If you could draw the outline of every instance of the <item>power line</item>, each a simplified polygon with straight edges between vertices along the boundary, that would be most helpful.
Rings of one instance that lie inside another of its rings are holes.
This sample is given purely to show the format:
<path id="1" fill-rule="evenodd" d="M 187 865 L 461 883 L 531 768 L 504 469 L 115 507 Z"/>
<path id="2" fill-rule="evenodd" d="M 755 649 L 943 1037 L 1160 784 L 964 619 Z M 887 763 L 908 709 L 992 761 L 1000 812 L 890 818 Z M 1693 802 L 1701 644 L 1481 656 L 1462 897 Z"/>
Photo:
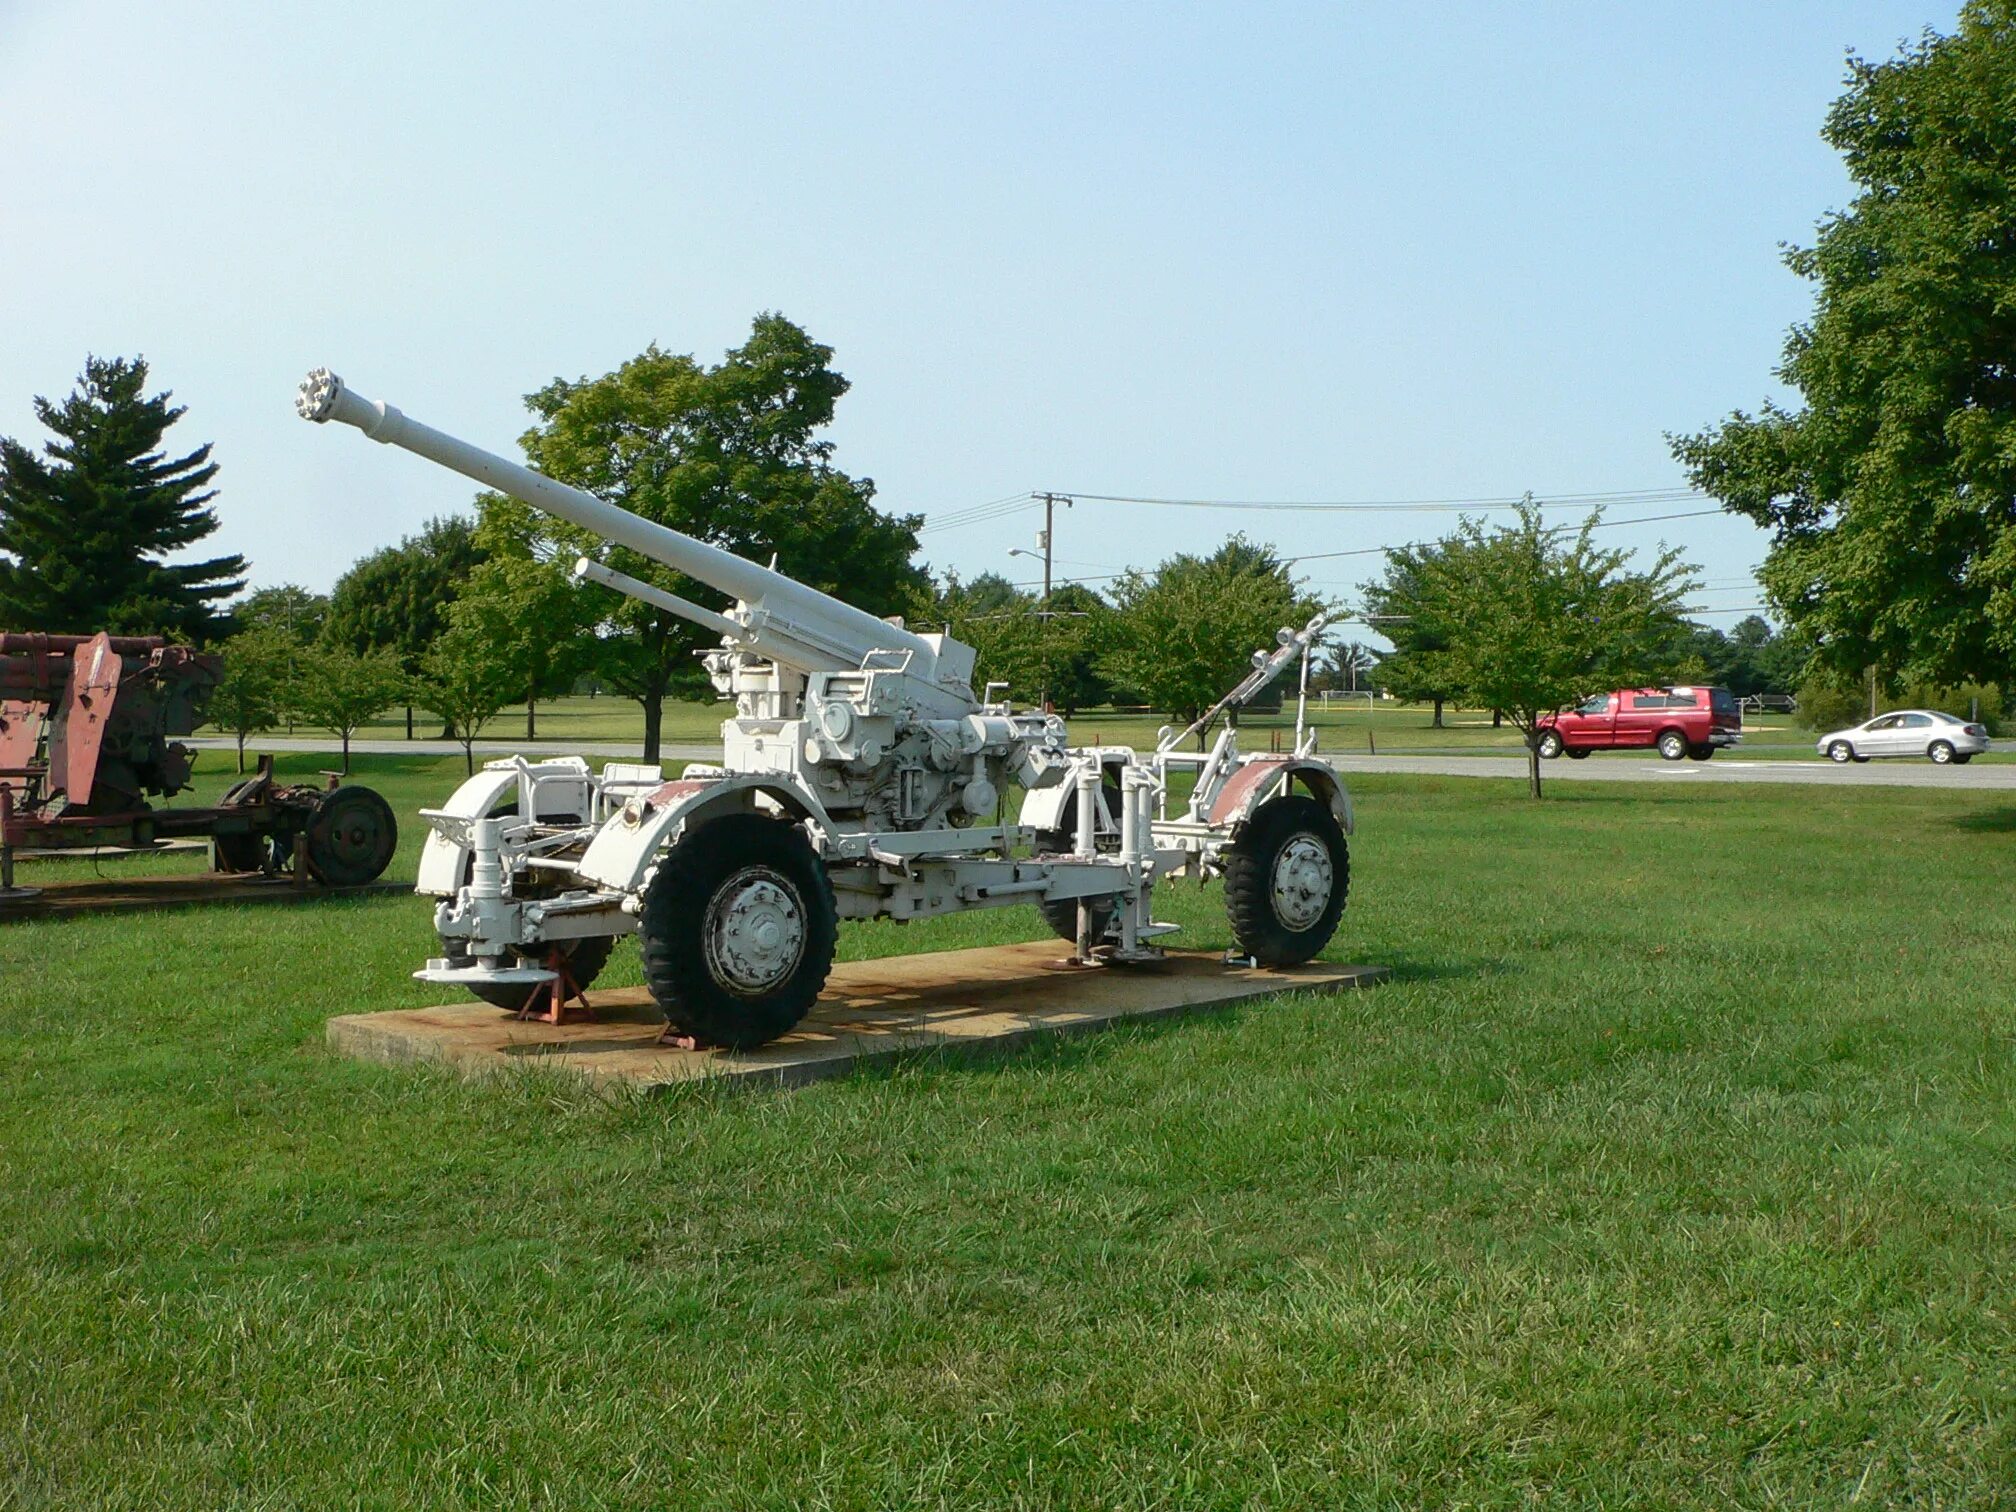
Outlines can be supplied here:
<path id="1" fill-rule="evenodd" d="M 1456 499 L 1311 501 L 1210 499 L 1111 495 L 1066 491 L 1068 497 L 1081 501 L 1187 508 L 1264 511 L 1314 512 L 1478 511 L 1515 509 L 1529 501 L 1540 508 L 1601 507 L 1606 504 L 1643 505 L 1699 499 L 1708 496 L 1692 488 L 1670 486 L 1662 488 L 1584 493 Z"/>
<path id="2" fill-rule="evenodd" d="M 1310 553 L 1282 559 L 1285 565 L 1314 560 L 1322 560 L 1369 555 L 1376 555 L 1433 543 L 1413 540 L 1397 546 L 1382 546 L 1321 553 Z M 1590 528 L 1617 528 L 1639 524 L 1654 523 L 1724 514 L 1721 508 L 1636 517 L 1623 520 L 1599 520 Z M 1566 527 L 1553 527 L 1558 530 Z"/>
<path id="3" fill-rule="evenodd" d="M 1005 517 L 1033 507 L 1038 502 L 1032 494 L 1024 492 L 951 511 L 920 526 L 919 535 Z"/>

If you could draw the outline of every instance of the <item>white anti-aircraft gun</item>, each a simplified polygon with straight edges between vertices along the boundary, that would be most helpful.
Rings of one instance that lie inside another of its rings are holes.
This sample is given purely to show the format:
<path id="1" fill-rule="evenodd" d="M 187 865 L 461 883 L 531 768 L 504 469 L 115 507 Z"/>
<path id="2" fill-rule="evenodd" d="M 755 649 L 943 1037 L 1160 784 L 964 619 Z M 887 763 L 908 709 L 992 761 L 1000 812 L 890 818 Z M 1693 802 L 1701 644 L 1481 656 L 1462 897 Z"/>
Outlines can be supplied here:
<path id="1" fill-rule="evenodd" d="M 911 919 L 1033 901 L 1087 963 L 1134 963 L 1159 958 L 1151 903 L 1155 877 L 1192 864 L 1226 873 L 1229 911 L 1242 949 L 1265 962 L 1305 961 L 1329 941 L 1344 900 L 1349 805 L 1333 771 L 1310 756 L 1221 760 L 1181 818 L 1167 816 L 1168 753 L 1069 750 L 1062 720 L 974 697 L 974 650 L 946 634 L 920 634 L 433 429 L 355 393 L 325 368 L 303 380 L 296 407 L 306 420 L 345 422 L 672 568 L 736 601 L 718 613 L 584 557 L 575 574 L 689 619 L 722 637 L 704 665 L 737 712 L 723 724 L 724 760 L 666 781 L 657 767 L 610 763 L 598 776 L 579 758 L 495 761 L 464 783 L 430 822 L 416 890 L 438 898 L 435 920 L 446 953 L 415 975 L 458 984 L 507 1009 L 588 985 L 622 934 L 639 934 L 646 980 L 673 1034 L 700 1043 L 750 1048 L 790 1030 L 815 1001 L 829 972 L 840 917 Z M 1007 787 L 1026 790 L 1021 824 L 998 822 Z M 1298 777 L 1312 796 L 1287 792 Z"/>

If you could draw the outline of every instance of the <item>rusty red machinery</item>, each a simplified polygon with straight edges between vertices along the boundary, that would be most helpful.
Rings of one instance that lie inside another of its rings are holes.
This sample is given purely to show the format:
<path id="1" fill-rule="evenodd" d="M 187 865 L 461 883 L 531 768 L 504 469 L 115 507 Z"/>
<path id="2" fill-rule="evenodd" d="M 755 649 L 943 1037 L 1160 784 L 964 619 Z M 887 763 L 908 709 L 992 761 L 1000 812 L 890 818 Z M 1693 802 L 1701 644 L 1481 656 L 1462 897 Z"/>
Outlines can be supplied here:
<path id="1" fill-rule="evenodd" d="M 175 837 L 208 837 L 217 871 L 270 874 L 298 866 L 313 881 L 330 886 L 362 885 L 379 877 L 396 848 L 396 820 L 382 796 L 360 785 L 279 785 L 265 757 L 256 774 L 233 785 L 215 807 L 150 805 L 149 799 L 173 797 L 191 785 L 190 749 L 175 738 L 193 733 L 223 672 L 223 657 L 167 643 L 163 638 L 0 633 L 0 890 L 12 890 L 16 852 L 113 846 L 142 848 Z"/>

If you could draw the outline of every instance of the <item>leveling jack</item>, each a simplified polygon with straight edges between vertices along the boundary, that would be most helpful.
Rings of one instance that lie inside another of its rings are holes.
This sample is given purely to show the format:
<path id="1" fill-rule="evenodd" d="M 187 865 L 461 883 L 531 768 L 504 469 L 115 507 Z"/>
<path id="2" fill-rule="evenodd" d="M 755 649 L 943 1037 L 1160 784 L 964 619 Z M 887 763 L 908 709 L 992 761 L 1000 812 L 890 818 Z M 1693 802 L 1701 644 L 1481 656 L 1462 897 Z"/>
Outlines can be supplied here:
<path id="1" fill-rule="evenodd" d="M 595 1018 L 594 1010 L 571 972 L 566 954 L 556 946 L 550 952 L 544 965 L 554 973 L 551 980 L 536 987 L 516 1015 L 520 1021 L 536 1021 L 558 1026 L 568 1022 L 570 1005 L 578 1005 L 577 1020 L 592 1022 Z"/>

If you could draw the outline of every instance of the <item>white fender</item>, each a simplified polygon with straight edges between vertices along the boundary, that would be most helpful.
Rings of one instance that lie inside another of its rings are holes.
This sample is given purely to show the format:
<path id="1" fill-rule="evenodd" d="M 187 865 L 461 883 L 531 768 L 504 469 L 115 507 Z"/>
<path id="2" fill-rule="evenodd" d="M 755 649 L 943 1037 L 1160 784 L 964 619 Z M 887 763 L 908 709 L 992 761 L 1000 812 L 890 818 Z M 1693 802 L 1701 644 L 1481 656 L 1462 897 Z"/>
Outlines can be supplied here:
<path id="1" fill-rule="evenodd" d="M 1074 760 L 1065 771 L 1062 780 L 1050 786 L 1027 791 L 1018 815 L 1018 825 L 1031 829 L 1054 830 L 1069 828 L 1064 821 L 1065 811 L 1075 805 L 1076 789 L 1076 776 L 1080 763 Z M 1119 763 L 1101 763 L 1117 772 Z"/>
<path id="2" fill-rule="evenodd" d="M 787 773 L 688 776 L 665 783 L 647 794 L 632 798 L 601 827 L 581 860 L 579 874 L 583 881 L 631 893 L 640 892 L 661 852 L 690 821 L 735 812 L 757 811 L 764 797 L 798 818 L 812 820 L 823 834 L 830 830 L 830 822 L 818 800 Z"/>
<path id="3" fill-rule="evenodd" d="M 1304 758 L 1258 754 L 1243 761 L 1218 792 L 1206 817 L 1212 826 L 1229 830 L 1244 823 L 1262 803 L 1288 790 L 1291 778 L 1299 778 L 1329 808 L 1346 835 L 1354 831 L 1353 811 L 1349 795 L 1334 769 L 1325 762 Z"/>
<path id="4" fill-rule="evenodd" d="M 518 797 L 520 758 L 508 758 L 487 763 L 463 782 L 437 812 L 462 820 L 487 818 L 501 806 Z M 535 793 L 541 814 L 570 813 L 585 820 L 589 807 L 589 766 L 581 757 L 563 757 L 524 764 L 534 778 L 545 779 Z M 456 897 L 467 875 L 468 848 L 436 828 L 427 835 L 418 869 L 415 892 L 444 897 Z"/>

